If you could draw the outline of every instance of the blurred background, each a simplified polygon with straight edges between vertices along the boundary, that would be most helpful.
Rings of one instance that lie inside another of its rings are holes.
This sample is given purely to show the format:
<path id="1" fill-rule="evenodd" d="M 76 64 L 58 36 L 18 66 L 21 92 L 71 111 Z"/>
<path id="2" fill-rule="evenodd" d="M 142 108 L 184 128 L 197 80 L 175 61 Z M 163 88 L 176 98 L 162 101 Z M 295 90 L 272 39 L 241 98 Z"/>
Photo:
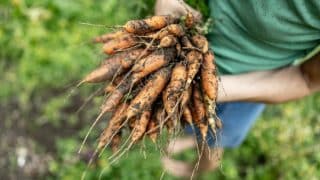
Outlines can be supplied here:
<path id="1" fill-rule="evenodd" d="M 97 114 L 102 98 L 94 98 L 82 111 L 76 112 L 98 86 L 92 85 L 83 86 L 78 89 L 74 88 L 79 79 L 100 63 L 103 56 L 98 46 L 94 46 L 90 43 L 91 37 L 110 31 L 106 26 L 119 25 L 130 19 L 145 17 L 152 14 L 154 1 L 150 0 L 137 0 L 131 1 L 119 0 L 2 0 L 0 4 L 0 175 L 1 179 L 79 179 L 86 166 L 89 156 L 94 149 L 96 139 L 105 124 L 101 122 L 91 134 L 82 154 L 77 154 L 81 141 Z M 316 95 L 296 102 L 273 106 L 269 106 L 254 126 L 243 145 L 236 149 L 226 150 L 221 167 L 217 171 L 201 175 L 201 179 L 320 179 L 320 96 Z M 97 179 L 100 175 L 104 179 L 160 179 L 162 172 L 159 151 L 152 145 L 146 141 L 146 147 L 142 148 L 137 147 L 132 150 L 117 163 L 111 166 L 105 157 L 98 159 L 88 171 L 87 179 Z M 206 15 L 208 11 L 203 1 L 198 0 L 187 1 Z M 175 158 L 192 161 L 194 157 L 193 151 L 188 151 Z M 176 179 L 169 175 L 165 174 L 163 179 Z M 108 150 L 104 156 L 111 155 Z"/>

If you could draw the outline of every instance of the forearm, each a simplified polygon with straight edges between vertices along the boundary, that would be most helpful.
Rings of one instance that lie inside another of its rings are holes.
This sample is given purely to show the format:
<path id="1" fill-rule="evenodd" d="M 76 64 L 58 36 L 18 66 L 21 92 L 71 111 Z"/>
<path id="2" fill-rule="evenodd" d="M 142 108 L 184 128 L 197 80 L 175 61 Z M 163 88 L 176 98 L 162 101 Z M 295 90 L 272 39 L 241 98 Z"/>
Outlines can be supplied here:
<path id="1" fill-rule="evenodd" d="M 245 74 L 237 75 L 233 75 L 221 76 L 221 81 L 219 84 L 218 102 L 241 101 L 261 102 L 266 103 L 279 103 L 297 99 L 301 98 L 310 94 L 315 90 L 310 88 L 307 83 L 302 72 L 299 67 L 288 67 L 286 68 L 269 71 L 253 72 Z"/>

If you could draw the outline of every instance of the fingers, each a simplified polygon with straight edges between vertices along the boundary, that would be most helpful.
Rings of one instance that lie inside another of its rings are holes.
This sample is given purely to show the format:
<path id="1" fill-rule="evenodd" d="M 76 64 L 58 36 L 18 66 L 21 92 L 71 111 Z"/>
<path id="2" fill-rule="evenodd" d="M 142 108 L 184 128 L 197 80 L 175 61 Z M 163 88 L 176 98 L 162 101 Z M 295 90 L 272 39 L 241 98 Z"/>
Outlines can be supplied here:
<path id="1" fill-rule="evenodd" d="M 185 15 L 189 12 L 191 12 L 197 21 L 201 21 L 202 17 L 201 13 L 198 11 L 197 11 L 188 5 L 182 0 L 157 0 L 155 7 L 155 14 L 158 15 L 171 15 L 180 17 L 181 16 Z"/>

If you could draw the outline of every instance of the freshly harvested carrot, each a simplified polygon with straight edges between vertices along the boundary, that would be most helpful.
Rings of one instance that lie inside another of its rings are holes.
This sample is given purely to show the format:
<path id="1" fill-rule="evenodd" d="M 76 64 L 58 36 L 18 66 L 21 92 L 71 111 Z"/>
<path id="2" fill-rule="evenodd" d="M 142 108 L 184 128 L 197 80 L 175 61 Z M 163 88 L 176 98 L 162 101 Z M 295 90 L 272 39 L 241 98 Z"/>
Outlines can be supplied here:
<path id="1" fill-rule="evenodd" d="M 113 91 L 113 92 L 107 99 L 102 107 L 102 113 L 105 113 L 111 110 L 118 105 L 123 97 L 130 89 L 132 87 L 145 77 L 150 74 L 164 66 L 168 64 L 175 56 L 175 50 L 176 49 L 172 48 L 167 50 L 165 54 L 163 54 L 160 49 L 151 54 L 145 58 L 144 58 L 139 61 L 132 67 L 131 71 L 133 71 L 132 75 L 119 85 L 117 89 Z M 161 52 L 162 54 L 160 55 Z"/>
<path id="2" fill-rule="evenodd" d="M 164 91 L 162 95 L 162 99 L 164 107 L 166 111 L 169 116 L 173 114 L 179 107 L 177 104 L 180 97 L 184 90 L 185 82 L 186 84 L 187 71 L 186 67 L 181 63 L 177 63 L 179 64 L 176 64 L 172 71 L 171 76 L 170 82 L 169 83 Z"/>
<path id="3" fill-rule="evenodd" d="M 111 40 L 105 43 L 103 47 L 104 54 L 105 53 L 110 55 L 116 53 L 117 51 L 124 50 L 124 49 L 132 47 L 138 44 L 138 40 L 132 36 L 130 35 L 124 35 L 126 36 L 122 36 L 116 39 Z"/>
<path id="4" fill-rule="evenodd" d="M 132 133 L 132 139 L 131 137 L 132 142 L 136 142 L 143 136 L 147 129 L 148 124 L 150 120 L 151 112 L 152 111 L 147 109 L 142 112 L 140 119 L 137 119 Z"/>
<path id="5" fill-rule="evenodd" d="M 209 44 L 206 38 L 207 37 L 202 36 L 204 35 L 197 34 L 191 37 L 192 44 L 193 43 L 197 48 L 201 49 L 202 53 L 207 53 L 209 49 Z"/>
<path id="6" fill-rule="evenodd" d="M 144 51 L 144 49 L 140 48 L 136 49 L 134 49 L 129 51 L 123 52 L 121 52 L 106 59 L 105 59 L 99 67 L 84 77 L 82 81 L 78 84 L 78 86 L 84 83 L 97 83 L 112 79 L 115 75 L 123 73 L 126 69 L 130 68 L 138 57 L 143 57 L 147 56 L 150 52 L 148 51 Z"/>
<path id="7" fill-rule="evenodd" d="M 124 26 L 124 28 L 127 32 L 137 34 L 141 34 L 145 33 L 150 32 L 161 29 L 170 24 L 172 24 L 178 21 L 178 19 L 173 17 L 169 15 L 166 15 L 162 16 L 153 16 L 149 18 L 141 20 L 132 20 L 127 22 Z"/>
<path id="8" fill-rule="evenodd" d="M 142 72 L 142 74 L 148 74 L 157 70 L 166 65 L 176 57 L 176 52 L 175 48 L 160 48 L 151 53 L 150 55 L 137 61 L 135 65 L 132 67 L 131 71 L 134 72 Z"/>
<path id="9" fill-rule="evenodd" d="M 93 42 L 96 43 L 105 43 L 111 40 L 116 39 L 120 37 L 128 34 L 127 32 L 123 30 L 118 30 L 120 31 L 117 31 L 105 34 L 101 36 L 99 36 L 93 39 Z"/>
<path id="10" fill-rule="evenodd" d="M 183 36 L 181 39 L 181 43 L 183 47 L 183 48 L 187 48 L 192 49 L 194 48 L 194 46 L 191 42 L 187 36 Z"/>
<path id="11" fill-rule="evenodd" d="M 203 90 L 203 91 L 210 99 L 215 101 L 217 96 L 218 84 L 218 80 L 216 74 L 216 68 L 214 58 L 214 54 L 210 51 L 208 51 L 204 56 L 202 65 L 201 66 L 201 86 Z"/>
<path id="12" fill-rule="evenodd" d="M 116 77 L 113 82 L 111 82 L 105 87 L 104 92 L 106 93 L 110 93 L 114 91 L 119 84 L 120 84 L 124 77 L 124 75 L 120 75 Z"/>
<path id="13" fill-rule="evenodd" d="M 193 117 L 193 119 L 195 123 L 198 127 L 202 136 L 203 140 L 206 139 L 208 130 L 208 123 L 206 117 L 206 110 L 204 102 L 199 85 L 196 82 L 193 87 L 193 99 L 194 113 L 195 117 Z"/>
<path id="14" fill-rule="evenodd" d="M 152 103 L 156 100 L 159 94 L 161 93 L 169 79 L 169 77 L 171 73 L 171 69 L 170 67 L 166 67 L 157 71 L 153 76 L 141 90 L 135 97 L 135 98 L 131 100 L 130 104 L 126 113 L 126 118 L 129 119 L 139 114 L 146 109 L 146 108 L 151 107 Z"/>
<path id="15" fill-rule="evenodd" d="M 151 139 L 153 143 L 157 143 L 156 142 L 158 136 L 159 130 L 157 129 L 156 128 L 158 124 L 154 116 L 150 119 L 150 120 L 148 124 L 147 130 L 149 138 Z"/>
<path id="16" fill-rule="evenodd" d="M 111 145 L 111 149 L 113 153 L 117 152 L 117 150 L 118 150 L 121 143 L 121 132 L 119 132 L 112 138 L 111 142 L 110 147 Z"/>
<path id="17" fill-rule="evenodd" d="M 122 71 L 120 61 L 117 61 L 112 58 L 105 60 L 104 64 L 99 67 L 91 72 L 83 78 L 83 79 L 78 85 L 78 86 L 84 83 L 97 83 L 105 81 L 111 79 L 117 72 L 121 72 Z"/>
<path id="18" fill-rule="evenodd" d="M 133 78 L 129 77 L 128 79 L 124 79 L 122 83 L 119 84 L 117 88 L 112 91 L 112 92 L 107 98 L 101 108 L 101 114 L 105 114 L 105 113 L 113 110 L 119 104 L 121 100 L 124 96 L 130 89 L 134 84 L 131 79 Z"/>
<path id="19" fill-rule="evenodd" d="M 216 111 L 215 113 L 216 109 L 215 101 L 210 99 L 205 93 L 204 96 L 204 100 L 206 107 L 206 114 L 208 122 L 209 125 L 214 135 L 215 134 L 216 134 L 217 125 L 216 120 Z"/>
<path id="20" fill-rule="evenodd" d="M 161 39 L 165 37 L 165 36 L 172 35 L 176 37 L 180 37 L 184 35 L 185 33 L 182 26 L 178 24 L 171 24 L 156 32 L 154 32 L 148 33 L 146 37 L 148 38 L 155 39 Z"/>
<path id="21" fill-rule="evenodd" d="M 165 111 L 162 105 L 158 106 L 157 106 L 154 111 L 155 113 L 154 112 L 155 116 L 154 117 L 156 121 L 159 125 L 160 129 L 160 132 L 162 132 L 162 129 L 165 122 L 167 116 Z"/>
<path id="22" fill-rule="evenodd" d="M 190 85 L 192 81 L 198 72 L 202 62 L 203 58 L 202 54 L 199 52 L 195 50 L 191 50 L 186 56 L 186 60 L 188 64 L 187 73 L 187 79 L 186 86 L 184 87 L 188 88 Z"/>
<path id="23" fill-rule="evenodd" d="M 187 106 L 183 109 L 183 115 L 182 113 L 183 117 L 184 122 L 185 121 L 190 125 L 192 125 L 193 124 L 192 115 L 190 108 Z"/>
<path id="24" fill-rule="evenodd" d="M 185 22 L 186 27 L 188 28 L 192 28 L 193 27 L 195 23 L 195 19 L 192 13 L 190 12 L 189 11 L 186 15 Z"/>
<path id="25" fill-rule="evenodd" d="M 177 43 L 176 46 L 177 56 L 179 57 L 181 54 L 182 48 L 180 43 Z"/>
<path id="26" fill-rule="evenodd" d="M 166 47 L 170 47 L 176 45 L 177 43 L 178 42 L 176 37 L 172 35 L 168 35 L 164 37 L 160 40 L 159 47 L 165 48 Z"/>
<path id="27" fill-rule="evenodd" d="M 182 98 L 180 104 L 180 108 L 183 109 L 189 101 L 192 93 L 192 87 L 190 87 L 186 89 L 185 88 L 182 94 Z"/>
<path id="28" fill-rule="evenodd" d="M 108 142 L 115 132 L 119 131 L 119 129 L 123 121 L 123 119 L 121 118 L 128 106 L 128 105 L 124 103 L 120 105 L 119 106 L 115 112 L 114 112 L 112 117 L 109 121 L 108 125 L 107 126 L 102 133 L 99 139 L 97 150 L 98 148 L 99 152 Z"/>
<path id="29" fill-rule="evenodd" d="M 131 67 L 137 60 L 140 60 L 137 58 L 143 58 L 147 56 L 152 52 L 147 50 L 146 50 L 143 48 L 137 48 L 139 49 L 135 49 L 128 52 L 125 57 L 121 59 L 121 66 L 126 69 Z"/>

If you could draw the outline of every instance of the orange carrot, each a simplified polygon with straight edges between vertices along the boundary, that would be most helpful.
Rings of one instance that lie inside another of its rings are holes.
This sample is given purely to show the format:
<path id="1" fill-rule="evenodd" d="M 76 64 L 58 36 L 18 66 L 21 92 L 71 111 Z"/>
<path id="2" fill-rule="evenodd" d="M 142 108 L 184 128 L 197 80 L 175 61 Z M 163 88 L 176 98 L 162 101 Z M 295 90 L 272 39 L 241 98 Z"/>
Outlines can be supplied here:
<path id="1" fill-rule="evenodd" d="M 176 46 L 177 56 L 179 57 L 181 54 L 182 48 L 180 43 L 177 43 Z"/>
<path id="2" fill-rule="evenodd" d="M 118 51 L 124 50 L 124 49 L 132 47 L 138 44 L 138 41 L 133 36 L 129 35 L 124 35 L 126 36 L 122 36 L 116 39 L 111 40 L 105 43 L 103 47 L 103 52 L 110 55 L 116 53 Z"/>
<path id="3" fill-rule="evenodd" d="M 196 82 L 193 87 L 193 99 L 194 113 L 195 117 L 193 117 L 193 119 L 195 123 L 198 127 L 202 136 L 203 140 L 206 139 L 208 129 L 208 125 L 206 117 L 206 110 L 204 102 L 200 89 L 199 85 Z"/>
<path id="4" fill-rule="evenodd" d="M 134 127 L 132 134 L 132 139 L 131 137 L 132 142 L 136 142 L 143 136 L 146 131 L 148 124 L 150 120 L 151 111 L 149 110 L 144 110 L 141 115 L 140 119 L 137 120 Z"/>
<path id="5" fill-rule="evenodd" d="M 195 22 L 195 20 L 193 14 L 190 12 L 189 11 L 186 15 L 185 22 L 186 27 L 188 28 L 192 28 L 194 26 Z"/>
<path id="6" fill-rule="evenodd" d="M 110 146 L 111 146 L 111 149 L 113 153 L 117 152 L 117 150 L 118 150 L 121 143 L 121 132 L 118 133 L 112 138 Z"/>
<path id="7" fill-rule="evenodd" d="M 202 53 L 207 53 L 209 49 L 209 44 L 206 38 L 207 37 L 202 36 L 204 35 L 197 34 L 193 36 L 192 36 L 191 40 L 194 45 L 198 48 L 202 50 Z"/>
<path id="8" fill-rule="evenodd" d="M 193 45 L 187 36 L 183 36 L 181 39 L 181 43 L 184 48 L 187 48 L 192 49 L 195 47 Z"/>
<path id="9" fill-rule="evenodd" d="M 174 113 L 179 106 L 177 106 L 178 101 L 182 93 L 183 93 L 187 75 L 187 70 L 185 66 L 183 64 L 179 63 L 177 64 L 176 64 L 172 71 L 171 78 L 170 82 L 169 83 L 163 93 L 162 98 L 163 104 L 165 108 L 165 109 L 169 116 Z"/>
<path id="10" fill-rule="evenodd" d="M 169 35 L 164 37 L 160 40 L 159 47 L 166 48 L 164 47 L 169 47 L 173 46 L 177 44 L 177 38 L 172 35 Z"/>
<path id="11" fill-rule="evenodd" d="M 135 65 L 132 67 L 131 71 L 136 72 L 144 72 L 141 74 L 148 74 L 157 70 L 166 65 L 176 57 L 176 53 L 175 48 L 160 48 L 151 53 L 150 55 L 137 61 Z"/>
<path id="12" fill-rule="evenodd" d="M 189 87 L 192 81 L 196 75 L 199 70 L 201 64 L 203 59 L 203 57 L 201 53 L 195 50 L 191 50 L 188 54 L 187 53 L 186 60 L 188 64 L 188 69 L 186 87 L 187 88 Z"/>
<path id="13" fill-rule="evenodd" d="M 149 18 L 141 20 L 132 20 L 127 22 L 124 26 L 124 28 L 127 32 L 137 34 L 141 34 L 145 33 L 150 32 L 161 29 L 166 26 L 173 23 L 177 22 L 178 19 L 168 15 L 164 16 L 153 16 Z"/>
<path id="14" fill-rule="evenodd" d="M 93 42 L 96 43 L 105 43 L 111 40 L 116 39 L 120 37 L 128 34 L 127 32 L 123 30 L 118 30 L 120 31 L 117 31 L 105 34 L 101 36 L 99 36 L 93 39 Z"/>
<path id="15" fill-rule="evenodd" d="M 110 93 L 114 91 L 119 84 L 120 84 L 124 77 L 124 75 L 120 75 L 116 77 L 113 82 L 111 82 L 105 87 L 104 92 L 106 93 Z"/>
<path id="16" fill-rule="evenodd" d="M 165 37 L 165 36 L 172 35 L 176 37 L 180 37 L 184 35 L 185 33 L 181 25 L 177 24 L 171 24 L 156 32 L 147 33 L 146 37 L 148 38 L 155 39 L 161 39 Z"/>
<path id="17" fill-rule="evenodd" d="M 151 139 L 153 143 L 157 143 L 156 142 L 158 135 L 159 132 L 157 128 L 156 130 L 156 128 L 158 124 L 154 116 L 150 119 L 147 129 L 148 135 L 150 139 Z"/>
<path id="18" fill-rule="evenodd" d="M 130 104 L 126 113 L 126 118 L 129 119 L 137 115 L 152 105 L 152 104 L 165 87 L 165 86 L 168 81 L 171 72 L 171 68 L 170 67 L 166 67 L 157 71 L 153 76 L 142 89 L 135 97 L 135 98 L 131 100 Z"/>
<path id="19" fill-rule="evenodd" d="M 107 126 L 102 133 L 99 139 L 98 146 L 97 150 L 98 148 L 99 152 L 107 143 L 113 135 L 115 132 L 119 131 L 119 129 L 123 121 L 123 118 L 121 118 L 128 106 L 129 105 L 122 103 L 113 114 L 112 118 L 110 119 L 108 124 Z"/>
<path id="20" fill-rule="evenodd" d="M 183 109 L 189 101 L 192 93 L 192 87 L 187 88 L 189 89 L 184 89 L 182 96 L 182 98 L 180 104 L 180 108 Z"/>
<path id="21" fill-rule="evenodd" d="M 194 124 L 193 123 L 192 114 L 190 109 L 187 105 L 183 110 L 183 120 L 184 120 L 190 125 Z"/>
<path id="22" fill-rule="evenodd" d="M 217 79 L 216 72 L 216 68 L 214 58 L 214 54 L 210 51 L 204 55 L 204 57 L 203 62 L 201 66 L 201 86 L 204 92 L 210 99 L 215 101 L 217 96 L 218 81 Z"/>

